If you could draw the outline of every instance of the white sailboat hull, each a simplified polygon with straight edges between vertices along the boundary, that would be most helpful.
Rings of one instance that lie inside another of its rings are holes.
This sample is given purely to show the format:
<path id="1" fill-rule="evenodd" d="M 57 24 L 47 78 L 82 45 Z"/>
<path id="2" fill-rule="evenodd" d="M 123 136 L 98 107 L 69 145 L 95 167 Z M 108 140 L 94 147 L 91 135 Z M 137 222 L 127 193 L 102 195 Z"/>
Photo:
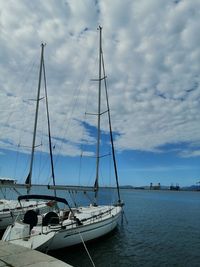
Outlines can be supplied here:
<path id="1" fill-rule="evenodd" d="M 104 206 L 103 209 L 100 207 L 93 209 L 97 211 L 90 211 L 90 207 L 86 208 L 83 208 L 83 214 L 80 215 L 85 216 L 85 210 L 89 214 L 104 214 L 99 216 L 95 215 L 86 219 L 82 225 L 71 224 L 71 220 L 67 220 L 63 223 L 62 227 L 58 226 L 51 227 L 49 226 L 43 227 L 41 232 L 41 226 L 34 227 L 32 231 L 32 235 L 27 238 L 20 237 L 19 234 L 14 234 L 21 232 L 13 227 L 9 227 L 6 231 L 2 239 L 5 241 L 9 241 L 13 243 L 41 251 L 55 250 L 79 244 L 96 239 L 107 234 L 113 230 L 117 225 L 121 216 L 121 207 L 109 206 Z"/>
<path id="2" fill-rule="evenodd" d="M 120 217 L 120 213 L 119 213 L 114 216 L 104 220 L 94 223 L 88 225 L 84 225 L 76 228 L 76 229 L 65 230 L 61 230 L 55 234 L 53 238 L 45 244 L 44 244 L 36 249 L 41 250 L 43 251 L 48 249 L 49 250 L 54 250 L 66 247 L 77 245 L 82 243 L 82 239 L 85 242 L 93 240 L 103 236 L 107 234 L 116 228 L 117 225 Z"/>

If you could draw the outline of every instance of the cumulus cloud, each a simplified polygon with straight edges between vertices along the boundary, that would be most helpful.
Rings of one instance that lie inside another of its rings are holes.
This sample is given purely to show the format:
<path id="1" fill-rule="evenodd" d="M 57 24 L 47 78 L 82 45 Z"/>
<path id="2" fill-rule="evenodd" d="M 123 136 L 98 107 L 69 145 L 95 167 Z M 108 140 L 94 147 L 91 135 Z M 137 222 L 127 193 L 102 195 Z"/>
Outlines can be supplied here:
<path id="1" fill-rule="evenodd" d="M 97 84 L 89 80 L 98 76 L 98 33 L 96 29 L 100 23 L 103 27 L 103 47 L 109 90 L 113 129 L 116 134 L 115 142 L 118 150 L 136 150 L 162 152 L 162 148 L 165 144 L 188 143 L 199 142 L 200 125 L 199 120 L 200 74 L 200 38 L 198 32 L 200 21 L 200 2 L 196 0 L 192 1 L 152 0 L 120 1 L 116 0 L 114 4 L 110 1 L 97 1 L 91 0 L 79 1 L 27 1 L 1 1 L 0 26 L 0 104 L 1 108 L 0 125 L 0 139 L 1 147 L 12 150 L 17 150 L 19 144 L 24 144 L 20 147 L 24 153 L 30 150 L 24 147 L 31 145 L 33 122 L 38 75 L 41 42 L 46 42 L 45 53 L 45 64 L 46 68 L 53 143 L 56 147 L 55 153 L 74 156 L 80 154 L 80 144 L 83 140 L 87 145 L 94 144 L 94 137 L 83 122 L 85 112 L 96 112 Z M 45 107 L 41 100 L 38 143 L 44 143 L 39 149 L 46 152 L 48 148 L 48 139 L 45 133 Z M 200 155 L 191 145 L 188 152 L 184 152 L 179 156 Z M 88 115 L 87 120 L 89 126 L 96 126 L 95 118 Z M 102 121 L 103 130 L 107 132 L 106 123 Z"/>

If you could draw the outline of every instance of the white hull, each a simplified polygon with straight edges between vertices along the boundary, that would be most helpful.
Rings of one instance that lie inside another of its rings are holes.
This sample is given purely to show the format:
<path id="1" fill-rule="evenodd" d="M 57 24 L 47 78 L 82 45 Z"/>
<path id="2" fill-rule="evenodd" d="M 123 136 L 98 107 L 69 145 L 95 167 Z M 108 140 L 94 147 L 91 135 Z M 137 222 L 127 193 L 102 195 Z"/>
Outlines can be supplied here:
<path id="1" fill-rule="evenodd" d="M 109 233 L 110 232 L 117 226 L 120 215 L 120 212 L 113 217 L 94 223 L 87 225 L 80 226 L 75 229 L 61 230 L 56 233 L 52 239 L 38 248 L 36 248 L 43 251 L 46 250 L 54 250 L 62 248 L 76 245 L 82 243 L 82 238 L 85 242 L 90 241 L 96 239 Z"/>
<path id="2" fill-rule="evenodd" d="M 85 242 L 96 239 L 100 237 L 105 235 L 113 230 L 117 225 L 121 215 L 121 207 L 109 206 L 103 206 L 103 210 L 101 207 L 93 208 L 89 207 L 87 208 L 83 208 L 83 211 L 80 215 L 80 219 L 86 218 L 82 225 L 72 224 L 72 221 L 68 219 L 64 221 L 62 227 L 60 225 L 54 226 L 48 226 L 41 228 L 41 226 L 34 227 L 32 231 L 32 235 L 27 238 L 21 238 L 19 241 L 19 235 L 14 233 L 19 233 L 19 230 L 15 230 L 13 227 L 9 227 L 6 231 L 2 239 L 5 241 L 9 241 L 13 243 L 41 251 L 54 250 L 76 245 L 82 243 L 82 239 Z M 91 216 L 91 214 L 103 214 L 99 216 Z M 90 216 L 88 220 L 85 215 L 86 213 Z M 17 225 L 16 228 L 21 226 Z"/>
<path id="3" fill-rule="evenodd" d="M 47 202 L 26 201 L 22 201 L 20 206 L 19 202 L 16 200 L 9 200 L 1 199 L 0 202 L 0 230 L 5 230 L 7 227 L 15 222 L 16 218 L 21 219 L 27 210 L 38 210 L 39 213 L 45 213 L 49 211 L 51 207 L 47 206 Z"/>

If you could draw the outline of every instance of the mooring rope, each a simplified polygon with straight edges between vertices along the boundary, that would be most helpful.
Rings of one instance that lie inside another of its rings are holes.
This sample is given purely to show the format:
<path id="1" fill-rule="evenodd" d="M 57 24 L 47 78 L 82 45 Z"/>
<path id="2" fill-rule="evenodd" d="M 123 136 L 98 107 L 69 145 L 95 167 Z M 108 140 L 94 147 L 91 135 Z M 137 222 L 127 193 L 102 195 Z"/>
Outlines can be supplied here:
<path id="1" fill-rule="evenodd" d="M 124 209 L 122 207 L 122 220 L 124 216 L 126 223 L 127 225 L 128 223 L 128 222 Z"/>
<path id="2" fill-rule="evenodd" d="M 82 236 L 79 230 L 79 234 L 82 242 L 86 251 L 91 262 L 93 266 L 94 267 L 95 267 L 94 261 L 93 261 L 91 256 L 84 241 Z"/>

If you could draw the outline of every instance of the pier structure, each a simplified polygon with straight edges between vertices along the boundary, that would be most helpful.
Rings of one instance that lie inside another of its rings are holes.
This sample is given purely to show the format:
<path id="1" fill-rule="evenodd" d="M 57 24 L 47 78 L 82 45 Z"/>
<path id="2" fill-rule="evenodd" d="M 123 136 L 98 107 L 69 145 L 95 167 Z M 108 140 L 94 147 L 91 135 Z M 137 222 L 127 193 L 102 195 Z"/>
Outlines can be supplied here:
<path id="1" fill-rule="evenodd" d="M 0 241 L 0 266 L 3 267 L 56 267 L 72 267 L 72 266 L 68 264 L 54 258 L 46 254 L 44 254 L 38 251 L 27 248 L 17 245 L 12 244 L 8 242 Z"/>

